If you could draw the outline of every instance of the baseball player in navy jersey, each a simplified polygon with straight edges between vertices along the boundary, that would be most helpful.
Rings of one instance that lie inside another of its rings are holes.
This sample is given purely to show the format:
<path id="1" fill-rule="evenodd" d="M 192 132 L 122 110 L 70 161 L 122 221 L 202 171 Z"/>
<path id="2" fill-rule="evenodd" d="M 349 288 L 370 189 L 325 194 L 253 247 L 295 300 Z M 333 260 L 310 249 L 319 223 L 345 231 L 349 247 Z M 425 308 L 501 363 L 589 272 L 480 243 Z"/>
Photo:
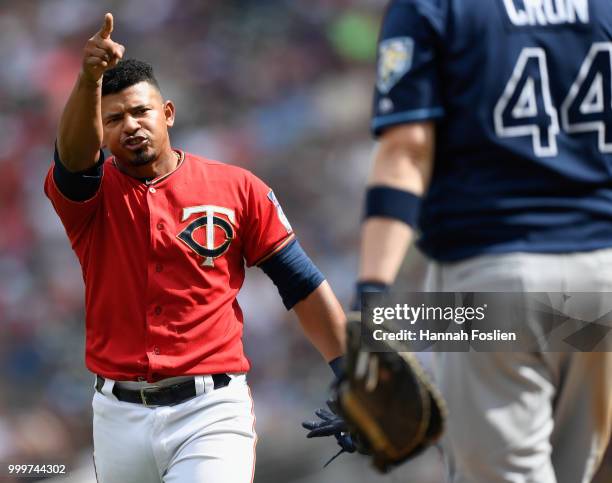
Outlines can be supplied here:
<path id="1" fill-rule="evenodd" d="M 415 227 L 420 231 L 419 246 L 429 258 L 428 290 L 458 292 L 497 291 L 612 292 L 612 9 L 609 0 L 394 0 L 385 15 L 380 40 L 372 128 L 378 142 L 367 190 L 358 291 L 383 291 L 394 281 Z M 612 419 L 612 347 L 605 353 L 442 353 L 437 360 L 437 379 L 450 409 L 446 445 L 450 481 L 457 483 L 585 483 L 592 479 L 610 438 Z"/>
<path id="2" fill-rule="evenodd" d="M 250 366 L 242 347 L 243 315 L 236 298 L 244 280 L 244 264 L 260 266 L 276 284 L 286 307 L 295 311 L 307 336 L 336 371 L 344 345 L 344 313 L 326 281 L 301 248 L 272 190 L 248 171 L 191 154 L 172 147 L 168 132 L 175 120 L 175 104 L 164 99 L 150 65 L 136 60 L 122 60 L 125 48 L 111 39 L 113 16 L 107 13 L 102 28 L 86 43 L 81 71 L 60 120 L 55 157 L 45 182 L 45 190 L 63 224 L 82 268 L 85 285 L 86 317 L 86 365 L 96 376 L 93 403 L 94 458 L 98 480 L 103 483 L 176 482 L 236 483 L 253 481 L 256 439 L 252 401 L 244 376 Z M 102 148 L 110 150 L 111 156 L 106 160 Z"/>

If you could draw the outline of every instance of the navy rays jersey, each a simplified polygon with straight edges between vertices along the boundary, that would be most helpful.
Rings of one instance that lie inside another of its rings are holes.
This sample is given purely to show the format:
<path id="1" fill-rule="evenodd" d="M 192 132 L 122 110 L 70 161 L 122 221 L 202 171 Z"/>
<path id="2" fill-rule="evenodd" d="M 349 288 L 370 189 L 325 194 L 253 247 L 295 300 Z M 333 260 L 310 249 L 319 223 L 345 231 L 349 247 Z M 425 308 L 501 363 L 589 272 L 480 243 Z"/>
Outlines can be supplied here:
<path id="1" fill-rule="evenodd" d="M 519 251 L 549 253 L 585 251 L 612 246 L 612 0 L 396 0 L 389 7 L 382 27 L 372 128 L 376 136 L 392 125 L 431 119 L 436 121 L 435 165 L 431 184 L 423 203 L 419 226 L 421 233 L 420 246 L 430 257 L 440 260 L 456 260 L 480 254 Z"/>

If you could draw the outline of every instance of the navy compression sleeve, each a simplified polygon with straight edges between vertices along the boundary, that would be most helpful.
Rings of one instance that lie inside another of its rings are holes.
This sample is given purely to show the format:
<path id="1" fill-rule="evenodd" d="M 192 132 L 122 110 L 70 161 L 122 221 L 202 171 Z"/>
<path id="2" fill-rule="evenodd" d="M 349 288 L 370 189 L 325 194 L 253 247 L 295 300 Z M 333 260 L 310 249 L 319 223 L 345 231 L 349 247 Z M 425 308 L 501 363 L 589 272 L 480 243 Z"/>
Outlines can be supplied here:
<path id="1" fill-rule="evenodd" d="M 260 267 L 271 279 L 276 286 L 281 296 L 283 303 L 288 310 L 292 308 L 295 304 L 304 299 L 318 287 L 325 279 L 322 274 L 303 250 L 297 240 L 294 240 L 273 256 L 261 264 Z"/>
<path id="2" fill-rule="evenodd" d="M 92 198 L 98 190 L 101 183 L 105 156 L 102 150 L 100 150 L 100 157 L 97 163 L 87 170 L 78 172 L 71 172 L 65 167 L 61 161 L 56 146 L 54 154 L 54 159 L 55 163 L 53 171 L 53 179 L 59 190 L 65 197 L 73 201 L 85 201 Z"/>

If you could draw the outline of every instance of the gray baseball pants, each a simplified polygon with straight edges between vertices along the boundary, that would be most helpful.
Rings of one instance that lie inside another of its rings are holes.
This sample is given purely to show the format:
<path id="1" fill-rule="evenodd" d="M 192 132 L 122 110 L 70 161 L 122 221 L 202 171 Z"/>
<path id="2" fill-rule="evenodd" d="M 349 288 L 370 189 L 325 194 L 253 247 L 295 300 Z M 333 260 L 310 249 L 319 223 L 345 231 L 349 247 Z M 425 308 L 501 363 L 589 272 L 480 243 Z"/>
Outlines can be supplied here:
<path id="1" fill-rule="evenodd" d="M 532 353 L 492 352 L 437 353 L 435 359 L 435 369 L 437 381 L 449 405 L 450 417 L 444 444 L 452 483 L 586 483 L 592 480 L 610 438 L 612 423 L 612 347 L 608 347 L 608 352 L 536 352 Z M 602 292 L 601 297 L 612 298 L 612 249 L 584 253 L 551 255 L 519 253 L 478 257 L 455 263 L 430 262 L 426 284 L 428 291 L 495 292 Z"/>

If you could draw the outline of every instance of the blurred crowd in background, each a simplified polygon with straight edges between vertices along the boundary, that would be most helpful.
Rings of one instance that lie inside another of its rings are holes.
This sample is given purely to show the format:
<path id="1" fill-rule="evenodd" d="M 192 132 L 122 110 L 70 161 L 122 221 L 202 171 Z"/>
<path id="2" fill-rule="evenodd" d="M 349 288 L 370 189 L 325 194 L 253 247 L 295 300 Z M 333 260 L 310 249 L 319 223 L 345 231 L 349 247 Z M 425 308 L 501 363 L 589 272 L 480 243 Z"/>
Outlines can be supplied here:
<path id="1" fill-rule="evenodd" d="M 372 145 L 368 127 L 378 29 L 385 2 L 381 0 L 144 0 L 87 2 L 80 0 L 13 1 L 0 2 L 0 221 L 0 462 L 64 462 L 74 471 L 71 481 L 91 481 L 91 404 L 93 377 L 84 367 L 84 292 L 80 269 L 62 227 L 43 193 L 43 180 L 52 159 L 55 134 L 61 110 L 79 72 L 83 43 L 99 29 L 106 10 L 115 15 L 113 39 L 126 46 L 126 55 L 153 63 L 165 97 L 177 104 L 177 122 L 171 133 L 174 146 L 210 158 L 246 167 L 273 187 L 304 248 L 325 274 L 345 306 L 349 301 L 356 270 L 361 201 Z M 324 402 L 331 371 L 301 333 L 295 318 L 285 310 L 273 285 L 262 272 L 250 269 L 240 300 L 245 313 L 245 347 L 254 367 L 249 377 L 255 397 L 259 443 L 256 482 L 378 481 L 364 459 L 348 455 L 326 471 L 319 468 L 337 450 L 332 441 L 307 441 L 299 423 Z M 379 481 L 406 481 L 407 474 L 421 483 L 441 481 L 439 454 L 434 450 L 418 462 Z"/>

